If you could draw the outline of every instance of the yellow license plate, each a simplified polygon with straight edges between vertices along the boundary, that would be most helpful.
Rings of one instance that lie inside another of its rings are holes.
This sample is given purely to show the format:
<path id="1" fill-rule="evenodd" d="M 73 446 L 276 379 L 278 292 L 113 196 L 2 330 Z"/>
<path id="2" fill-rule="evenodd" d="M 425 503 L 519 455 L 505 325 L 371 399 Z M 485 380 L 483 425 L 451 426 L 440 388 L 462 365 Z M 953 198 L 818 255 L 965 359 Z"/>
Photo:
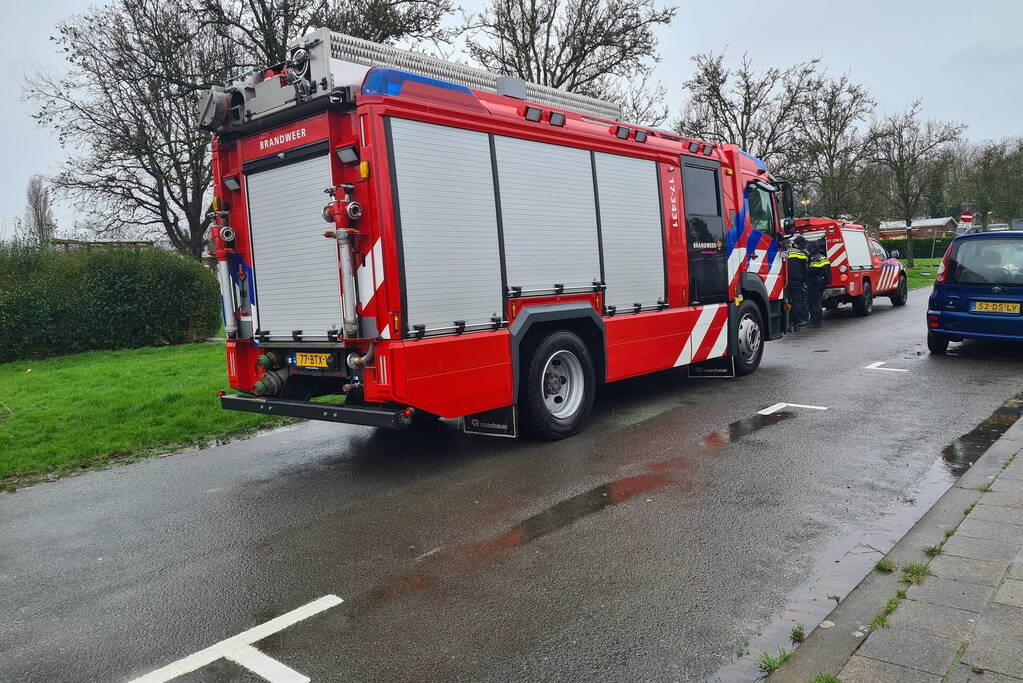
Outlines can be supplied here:
<path id="1" fill-rule="evenodd" d="M 1012 313 L 1019 314 L 1021 310 L 1021 303 L 996 302 L 976 301 L 973 310 L 979 312 L 1008 313 Z"/>
<path id="2" fill-rule="evenodd" d="M 296 352 L 295 357 L 295 365 L 302 367 L 321 368 L 328 368 L 328 360 L 331 354 L 327 353 L 318 353 Z"/>

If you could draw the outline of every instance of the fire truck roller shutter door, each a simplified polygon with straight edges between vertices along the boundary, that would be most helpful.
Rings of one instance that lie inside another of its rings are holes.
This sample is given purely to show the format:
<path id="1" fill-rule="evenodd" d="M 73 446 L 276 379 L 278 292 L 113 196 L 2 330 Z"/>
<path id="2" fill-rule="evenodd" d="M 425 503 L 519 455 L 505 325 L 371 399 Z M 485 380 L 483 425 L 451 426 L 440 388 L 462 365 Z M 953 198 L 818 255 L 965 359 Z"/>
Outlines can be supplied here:
<path id="1" fill-rule="evenodd" d="M 451 327 L 455 321 L 465 321 L 466 326 L 492 324 L 492 317 L 501 315 L 503 298 L 495 195 L 489 138 L 485 133 L 403 119 L 391 118 L 390 126 L 404 263 L 404 282 L 409 326 L 424 325 L 427 330 Z"/>
<path id="2" fill-rule="evenodd" d="M 615 306 L 618 311 L 631 311 L 635 303 L 641 303 L 644 308 L 656 306 L 665 295 L 663 235 L 656 162 L 597 152 L 594 157 L 596 171 L 606 287 L 605 304 Z"/>
<path id="3" fill-rule="evenodd" d="M 271 339 L 291 339 L 292 331 L 302 330 L 302 340 L 326 341 L 328 331 L 341 328 L 341 298 L 336 244 L 323 238 L 322 211 L 328 200 L 323 190 L 331 184 L 329 157 L 325 154 L 319 156 L 246 174 L 246 187 L 252 243 L 257 325 L 261 331 L 270 333 Z"/>
<path id="4" fill-rule="evenodd" d="M 592 166 L 590 151 L 506 137 L 496 136 L 495 146 L 501 197 L 502 220 L 508 285 L 530 293 L 552 292 L 556 283 L 567 288 L 592 288 L 593 282 L 601 279 L 601 272 Z"/>

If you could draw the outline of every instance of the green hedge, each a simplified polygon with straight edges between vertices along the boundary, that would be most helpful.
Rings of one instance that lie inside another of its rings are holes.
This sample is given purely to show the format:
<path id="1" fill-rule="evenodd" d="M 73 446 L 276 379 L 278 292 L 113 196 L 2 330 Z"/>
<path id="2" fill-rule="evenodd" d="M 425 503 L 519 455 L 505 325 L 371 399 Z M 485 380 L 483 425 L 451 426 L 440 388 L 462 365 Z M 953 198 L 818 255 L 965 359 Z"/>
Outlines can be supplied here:
<path id="1" fill-rule="evenodd" d="M 52 356 L 89 350 L 130 348 L 184 343 L 214 336 L 221 323 L 219 290 L 215 277 L 198 262 L 156 249 L 92 249 L 70 252 L 48 251 L 14 245 L 0 245 L 0 362 Z"/>
<path id="2" fill-rule="evenodd" d="M 914 258 L 929 258 L 932 254 L 932 244 L 933 246 L 933 256 L 937 258 L 943 256 L 952 238 L 948 237 L 933 239 L 929 237 L 913 238 L 914 248 Z M 909 252 L 906 246 L 907 241 L 904 237 L 903 239 L 895 239 L 879 240 L 882 245 L 890 252 L 894 249 L 899 250 L 901 258 L 908 258 Z"/>

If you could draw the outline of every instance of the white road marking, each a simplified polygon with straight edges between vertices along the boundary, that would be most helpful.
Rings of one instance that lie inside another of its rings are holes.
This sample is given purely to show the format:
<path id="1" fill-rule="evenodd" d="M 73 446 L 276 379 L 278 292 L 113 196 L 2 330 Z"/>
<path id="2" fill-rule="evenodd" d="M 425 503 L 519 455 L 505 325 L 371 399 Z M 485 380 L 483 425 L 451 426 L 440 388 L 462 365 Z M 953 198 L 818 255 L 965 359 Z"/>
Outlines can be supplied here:
<path id="1" fill-rule="evenodd" d="M 254 648 L 251 644 L 289 627 L 318 613 L 342 603 L 342 599 L 334 595 L 326 595 L 305 605 L 181 659 L 136 679 L 131 683 L 162 683 L 199 669 L 221 658 L 226 658 L 237 663 L 273 683 L 306 683 L 309 678 L 291 669 Z"/>
<path id="2" fill-rule="evenodd" d="M 880 367 L 886 363 L 880 361 L 867 365 L 864 369 L 880 370 L 898 372 L 909 372 L 909 370 L 905 369 L 892 368 Z"/>
<path id="3" fill-rule="evenodd" d="M 799 408 L 823 411 L 829 409 L 826 407 L 809 405 L 788 403 L 777 403 L 757 412 L 761 415 L 769 415 L 787 407 Z"/>
<path id="4" fill-rule="evenodd" d="M 429 551 L 422 554 L 412 561 L 417 562 L 439 552 L 443 546 L 441 546 Z"/>

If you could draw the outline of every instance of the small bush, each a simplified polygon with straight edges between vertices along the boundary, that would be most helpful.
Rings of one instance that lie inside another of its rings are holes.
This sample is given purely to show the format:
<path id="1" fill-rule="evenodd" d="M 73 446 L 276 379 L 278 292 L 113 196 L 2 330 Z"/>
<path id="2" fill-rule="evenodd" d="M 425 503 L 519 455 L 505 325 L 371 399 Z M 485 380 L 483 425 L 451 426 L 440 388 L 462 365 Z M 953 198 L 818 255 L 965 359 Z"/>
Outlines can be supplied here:
<path id="1" fill-rule="evenodd" d="M 934 239 L 930 237 L 914 237 L 914 258 L 943 257 L 952 238 L 948 237 Z M 898 250 L 902 259 L 908 258 L 907 239 L 893 239 L 879 240 L 889 253 L 893 250 Z"/>
<path id="2" fill-rule="evenodd" d="M 128 348 L 177 344 L 200 340 L 215 334 L 220 324 L 220 298 L 216 278 L 198 262 L 156 249 L 89 249 L 71 252 L 47 251 L 15 245 L 0 245 L 0 362 L 45 357 L 91 350 Z"/>

